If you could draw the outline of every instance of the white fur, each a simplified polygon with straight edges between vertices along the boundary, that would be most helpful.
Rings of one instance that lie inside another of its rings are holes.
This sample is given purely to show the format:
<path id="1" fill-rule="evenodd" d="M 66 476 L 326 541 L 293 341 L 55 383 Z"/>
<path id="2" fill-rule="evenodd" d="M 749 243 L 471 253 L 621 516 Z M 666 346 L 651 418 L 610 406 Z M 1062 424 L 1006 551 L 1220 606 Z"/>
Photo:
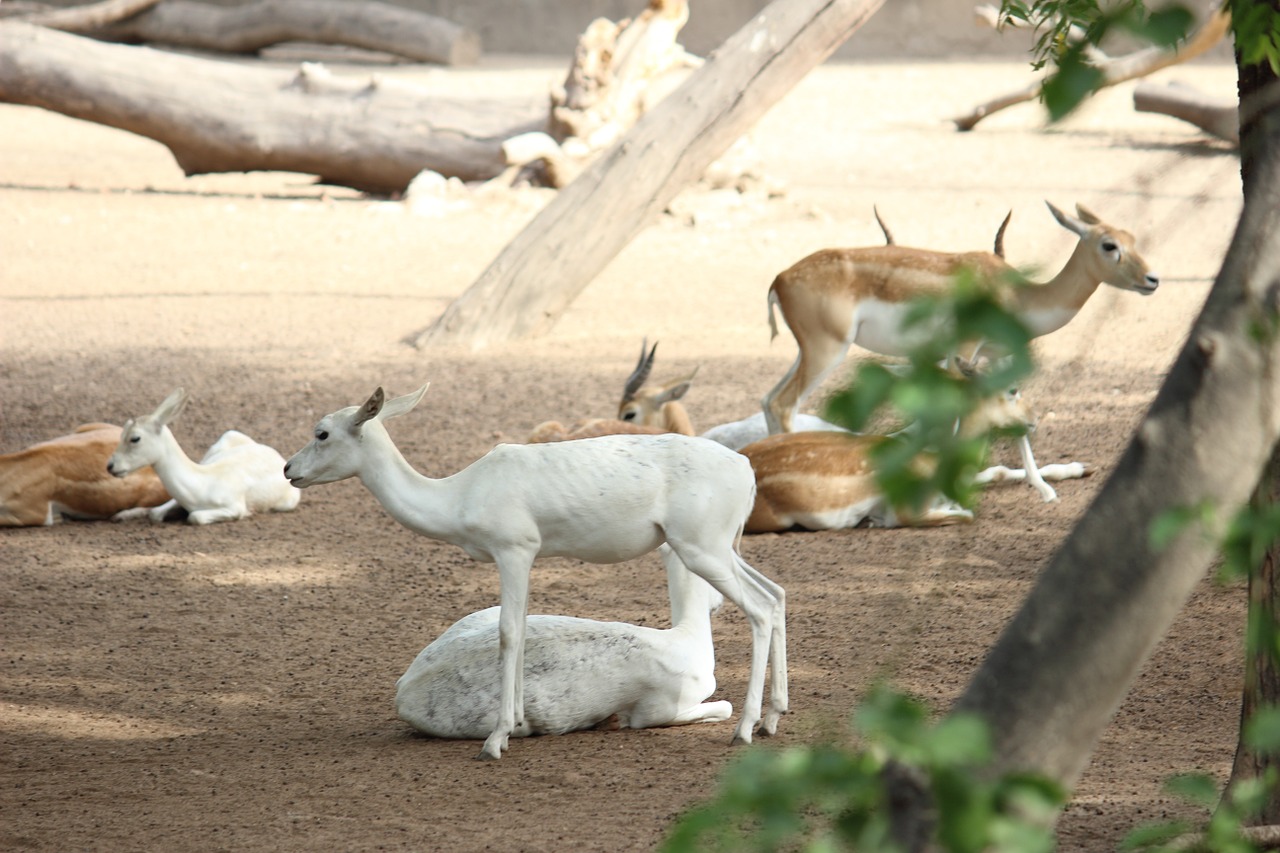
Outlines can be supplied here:
<path id="1" fill-rule="evenodd" d="M 674 626 L 664 630 L 629 624 L 551 615 L 532 615 L 527 620 L 524 678 L 524 719 L 510 734 L 515 737 L 562 733 L 592 728 L 606 722 L 617 728 L 643 728 L 729 720 L 733 709 L 728 701 L 703 702 L 716 688 L 710 615 L 723 599 L 706 582 L 691 573 L 663 546 Z M 397 682 L 396 705 L 398 716 L 426 734 L 437 737 L 483 739 L 497 727 L 500 702 L 498 657 L 500 608 L 495 606 L 463 617 L 425 648 Z"/>
<path id="2" fill-rule="evenodd" d="M 713 427 L 702 433 L 701 437 L 709 439 L 734 450 L 739 450 L 748 445 L 767 437 L 768 433 L 764 412 L 758 412 L 753 415 L 743 419 Z M 794 420 L 796 432 L 819 431 L 848 431 L 815 415 L 801 413 L 796 415 Z"/>
<path id="3" fill-rule="evenodd" d="M 561 443 L 499 446 L 457 474 L 436 481 L 417 473 L 397 450 L 382 421 L 411 411 L 426 391 L 425 386 L 416 393 L 386 401 L 380 387 L 363 406 L 346 408 L 323 418 L 315 428 L 313 440 L 289 460 L 284 472 L 299 488 L 358 477 L 392 516 L 411 530 L 460 547 L 476 560 L 496 563 L 501 581 L 500 643 L 501 693 L 498 721 L 478 757 L 498 759 L 524 717 L 525 624 L 530 568 L 538 556 L 563 556 L 595 563 L 621 562 L 649 552 L 666 543 L 683 564 L 744 610 L 752 631 L 753 649 L 747 696 L 734 741 L 750 742 L 757 720 L 762 733 L 772 734 L 787 706 L 784 592 L 740 557 L 735 549 L 754 500 L 754 476 L 746 458 L 710 442 L 677 434 L 608 436 Z M 761 715 L 766 669 L 772 681 L 769 708 Z"/>
<path id="4" fill-rule="evenodd" d="M 126 422 L 118 447 L 107 463 L 107 470 L 119 478 L 150 464 L 173 499 L 153 509 L 131 509 L 113 516 L 118 521 L 145 516 L 158 523 L 179 506 L 188 511 L 188 523 L 205 524 L 241 519 L 256 512 L 291 511 L 297 506 L 301 493 L 283 477 L 284 459 L 278 452 L 235 430 L 226 431 L 209 449 L 199 463 L 192 461 L 183 451 L 168 426 L 182 411 L 189 398 L 182 388 L 174 392 L 152 413 Z"/>

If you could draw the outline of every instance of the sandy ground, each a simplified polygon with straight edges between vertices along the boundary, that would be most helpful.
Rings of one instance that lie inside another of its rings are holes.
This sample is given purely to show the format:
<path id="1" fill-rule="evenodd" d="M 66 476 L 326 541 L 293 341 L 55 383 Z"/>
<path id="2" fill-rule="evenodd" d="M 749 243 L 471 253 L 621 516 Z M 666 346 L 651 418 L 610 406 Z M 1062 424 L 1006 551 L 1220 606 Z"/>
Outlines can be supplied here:
<path id="1" fill-rule="evenodd" d="M 408 458 L 427 475 L 444 476 L 546 419 L 611 414 L 642 337 L 661 340 L 658 375 L 701 367 L 688 407 L 701 426 L 747 415 L 791 362 L 794 344 L 768 338 L 763 294 L 775 273 L 816 248 L 880 242 L 871 207 L 876 203 L 902 243 L 949 249 L 987 248 L 1006 210 L 1016 212 L 1006 241 L 1012 262 L 1052 271 L 1073 245 L 1042 205 L 1083 203 L 1134 232 L 1165 285 L 1150 299 L 1103 288 L 1071 325 L 1038 344 L 1041 371 L 1025 391 L 1042 416 L 1035 442 L 1041 463 L 1083 460 L 1098 476 L 1060 486 L 1061 502 L 1044 505 L 1024 486 L 993 488 L 973 526 L 937 530 L 851 531 L 749 536 L 743 554 L 788 589 L 792 708 L 771 748 L 810 742 L 842 729 L 861 694 L 880 676 L 942 710 L 955 697 L 1049 557 L 1108 474 L 1177 351 L 1219 265 L 1240 205 L 1236 157 L 1184 124 L 1131 111 L 1129 87 L 1105 93 L 1067 124 L 1046 131 L 1031 104 L 991 118 L 972 134 L 955 134 L 944 119 L 1027 80 L 1022 62 L 980 64 L 864 64 L 823 66 L 766 116 L 754 137 L 768 170 L 789 192 L 765 205 L 690 192 L 611 263 L 546 338 L 479 353 L 414 350 L 400 343 L 463 291 L 546 197 L 534 192 L 476 201 L 433 216 L 287 174 L 182 177 L 165 148 L 146 140 L 28 108 L 0 107 L 0 447 L 5 453 L 92 420 L 124 421 L 184 385 L 194 398 L 174 431 L 193 456 L 233 426 L 291 455 L 323 413 L 362 401 L 379 384 L 395 395 L 432 382 L 425 404 L 391 430 Z M 473 762 L 479 744 L 418 738 L 393 712 L 394 682 L 420 649 L 459 616 L 497 602 L 497 571 L 397 526 L 357 482 L 309 489 L 296 512 L 213 526 L 77 523 L 0 534 L 0 848 L 43 850 L 650 850 L 679 812 L 710 794 L 727 759 L 732 723 L 636 732 L 594 732 L 514 742 L 502 762 Z M 1134 824 L 1186 810 L 1160 791 L 1167 774 L 1197 768 L 1225 778 L 1234 748 L 1241 666 L 1242 590 L 1204 583 L 1151 660 L 1106 733 L 1060 824 L 1062 851 L 1109 850 Z M 531 610 L 665 625 L 665 585 L 657 557 L 609 568 L 548 559 L 533 574 Z M 389 70 L 445 90 L 541 98 L 562 64 L 496 56 L 472 70 Z M 730 606 L 716 618 L 719 697 L 741 704 L 750 641 L 743 616 Z M 1232 68 L 1210 65 L 1164 73 L 1230 96 Z"/>

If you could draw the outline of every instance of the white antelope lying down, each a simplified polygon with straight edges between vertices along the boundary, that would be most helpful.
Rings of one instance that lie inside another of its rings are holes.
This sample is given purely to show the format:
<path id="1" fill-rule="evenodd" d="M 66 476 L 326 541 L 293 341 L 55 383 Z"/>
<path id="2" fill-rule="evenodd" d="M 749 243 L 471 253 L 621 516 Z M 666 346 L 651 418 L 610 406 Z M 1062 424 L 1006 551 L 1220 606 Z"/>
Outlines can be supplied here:
<path id="1" fill-rule="evenodd" d="M 793 431 L 793 415 L 805 397 L 844 358 L 852 344 L 888 356 L 906 356 L 915 342 L 901 329 L 911 300 L 948 291 L 956 274 L 969 268 L 1003 288 L 1008 307 L 1026 324 L 1034 337 L 1048 334 L 1069 323 L 1101 283 L 1147 295 L 1157 290 L 1159 280 L 1136 250 L 1133 235 L 1105 223 L 1079 204 L 1076 219 L 1048 204 L 1057 222 L 1080 237 L 1077 246 L 1060 273 L 1044 284 L 1015 285 L 1007 277 L 1016 273 L 1004 259 L 990 252 L 946 253 L 891 245 L 856 249 L 825 249 L 808 256 L 777 276 L 768 293 L 769 319 L 772 335 L 778 334 L 773 308 L 777 305 L 798 343 L 798 358 L 783 379 L 761 400 L 770 433 Z M 1028 441 L 1022 441 L 1022 451 L 1029 478 L 1047 501 L 1057 495 L 1036 475 Z"/>
<path id="2" fill-rule="evenodd" d="M 278 452 L 235 430 L 228 430 L 212 445 L 199 463 L 192 461 L 183 451 L 168 426 L 186 406 L 189 397 L 183 389 L 177 389 L 154 412 L 126 422 L 116 450 L 106 465 L 106 470 L 120 478 L 144 466 L 152 466 L 172 497 L 169 502 L 149 510 L 132 510 L 115 516 L 119 521 L 145 516 L 159 523 L 179 507 L 188 511 L 188 523 L 203 524 L 242 519 L 256 512 L 291 511 L 297 506 L 301 493 L 283 477 L 284 459 Z"/>
<path id="3" fill-rule="evenodd" d="M 456 475 L 432 480 L 415 471 L 396 448 L 382 421 L 410 412 L 426 392 L 425 386 L 412 394 L 386 401 L 381 387 L 363 405 L 344 408 L 319 420 L 312 441 L 290 459 L 284 473 L 299 488 L 357 477 L 393 517 L 414 532 L 459 546 L 475 560 L 497 563 L 501 586 L 499 627 L 500 697 L 496 722 L 478 758 L 499 759 L 511 735 L 524 725 L 525 622 L 530 569 L 538 556 L 557 556 L 597 563 L 621 563 L 668 544 L 676 559 L 743 610 L 752 629 L 751 671 L 735 742 L 750 742 L 757 721 L 762 734 L 773 734 L 787 706 L 784 590 L 744 561 L 735 549 L 752 506 L 755 478 L 743 456 L 703 440 L 677 435 L 615 435 L 577 441 L 526 445 L 501 444 Z M 762 714 L 766 669 L 771 683 L 769 706 Z"/>
<path id="4" fill-rule="evenodd" d="M 524 720 L 510 734 L 515 737 L 562 733 L 600 727 L 635 729 L 729 720 L 733 710 L 728 701 L 704 702 L 716 688 L 711 616 L 723 597 L 662 547 L 671 603 L 672 628 L 662 629 L 564 616 L 534 615 L 527 618 L 524 670 Z M 485 739 L 498 725 L 500 675 L 498 661 L 500 607 L 491 607 L 460 619 L 421 652 L 397 683 L 396 708 L 400 717 L 424 733 L 435 737 Z"/>
<path id="5" fill-rule="evenodd" d="M 16 452 L 0 456 L 0 527 L 52 525 L 63 517 L 80 520 L 106 519 L 131 508 L 156 506 L 169 500 L 169 495 L 151 467 L 142 468 L 122 479 L 113 478 L 105 467 L 121 436 L 121 427 L 103 423 L 79 425 L 71 434 L 35 444 Z"/>
<path id="6" fill-rule="evenodd" d="M 814 531 L 858 527 L 937 526 L 972 521 L 973 512 L 940 495 L 918 512 L 894 508 L 880 490 L 870 458 L 875 447 L 891 439 L 884 436 L 842 434 L 835 432 L 794 432 L 770 436 L 739 451 L 749 459 L 757 480 L 757 496 L 745 532 L 779 532 L 798 527 Z M 1031 425 L 1031 414 L 1016 392 L 1009 392 L 985 401 L 976 413 L 965 421 L 964 431 L 972 436 L 992 429 Z M 981 471 L 974 479 L 978 485 L 1027 479 L 1027 471 L 999 466 Z M 1040 477 L 1055 480 L 1081 478 L 1088 472 L 1080 462 L 1042 467 Z M 929 458 L 916 459 L 919 466 L 931 465 Z"/>

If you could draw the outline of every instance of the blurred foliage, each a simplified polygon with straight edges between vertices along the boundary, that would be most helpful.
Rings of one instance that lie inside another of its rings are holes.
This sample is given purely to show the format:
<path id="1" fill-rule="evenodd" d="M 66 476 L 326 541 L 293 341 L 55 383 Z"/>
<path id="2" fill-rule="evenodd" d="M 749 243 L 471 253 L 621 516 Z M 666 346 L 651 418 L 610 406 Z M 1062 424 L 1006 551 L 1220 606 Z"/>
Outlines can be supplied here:
<path id="1" fill-rule="evenodd" d="M 1050 821 L 1065 799 L 1063 789 L 1046 779 L 1015 773 L 988 782 L 979 771 L 991 760 L 990 740 L 985 726 L 973 716 L 953 715 L 931 724 L 926 708 L 918 702 L 881 686 L 874 688 L 854 714 L 853 726 L 862 747 L 853 751 L 829 744 L 799 746 L 776 751 L 753 747 L 726 768 L 717 798 L 688 812 L 677 822 L 662 848 L 665 852 L 802 850 L 817 853 L 848 850 L 870 853 L 895 850 L 890 827 L 890 789 L 885 777 L 891 763 L 926 781 L 934 799 L 936 849 L 961 853 L 1048 853 L 1055 848 Z"/>
<path id="2" fill-rule="evenodd" d="M 950 292 L 910 303 L 902 333 L 917 341 L 905 366 L 866 361 L 858 366 L 849 384 L 830 399 L 823 417 L 854 431 L 863 431 L 887 410 L 908 426 L 874 449 L 871 456 L 878 484 L 893 506 L 920 510 L 940 494 L 964 506 L 973 506 L 977 493 L 972 478 L 983 466 L 990 437 L 989 433 L 972 434 L 958 426 L 989 399 L 1009 392 L 1033 371 L 1029 331 L 1000 301 L 1000 282 L 986 281 L 971 271 L 962 271 Z M 972 353 L 976 349 L 990 361 L 987 369 L 962 371 L 947 367 L 955 353 Z M 1026 281 L 1018 276 L 1015 287 Z"/>
<path id="3" fill-rule="evenodd" d="M 1185 39 L 1195 23 L 1195 14 L 1185 6 L 1175 2 L 1152 11 L 1140 0 L 1130 0 L 1104 5 L 1094 0 L 1002 0 L 999 14 L 1002 21 L 1026 24 L 1034 29 L 1036 37 L 1032 51 L 1032 66 L 1038 70 L 1050 63 L 1054 69 L 1042 87 L 1042 98 L 1052 121 L 1061 120 L 1104 84 L 1104 75 L 1092 59 L 1096 48 L 1114 33 L 1125 33 L 1140 42 L 1164 48 L 1172 48 Z"/>

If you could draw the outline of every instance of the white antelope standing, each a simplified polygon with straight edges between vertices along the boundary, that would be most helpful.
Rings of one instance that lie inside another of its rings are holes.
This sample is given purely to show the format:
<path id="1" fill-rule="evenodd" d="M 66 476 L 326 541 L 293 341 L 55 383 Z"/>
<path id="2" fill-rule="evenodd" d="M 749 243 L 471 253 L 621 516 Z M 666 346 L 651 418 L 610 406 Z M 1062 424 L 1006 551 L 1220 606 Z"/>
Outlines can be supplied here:
<path id="1" fill-rule="evenodd" d="M 879 488 L 872 462 L 872 451 L 892 438 L 876 435 L 857 435 L 827 431 L 775 434 L 744 447 L 740 452 L 750 460 L 758 484 L 753 511 L 747 523 L 746 533 L 781 532 L 797 527 L 810 530 L 838 529 L 856 527 L 940 526 L 973 520 L 972 512 L 940 494 L 918 511 L 894 507 Z M 965 436 L 981 435 L 993 429 L 1031 426 L 1033 417 L 1017 391 L 1007 391 L 982 401 L 977 410 L 962 421 L 960 429 Z M 1027 470 L 995 466 L 978 473 L 973 480 L 978 485 L 1027 479 Z M 1086 476 L 1085 465 L 1074 462 L 1041 467 L 1038 472 L 1043 479 L 1062 480 Z M 914 462 L 925 469 L 934 462 L 926 454 Z"/>
<path id="2" fill-rule="evenodd" d="M 770 433 L 793 431 L 793 415 L 805 396 L 842 360 L 852 344 L 885 356 L 907 356 L 914 342 L 901 326 L 911 300 L 947 292 L 955 275 L 968 268 L 1004 289 L 1005 302 L 1037 337 L 1059 329 L 1074 317 L 1101 283 L 1147 295 L 1157 290 L 1159 280 L 1136 250 L 1133 235 L 1107 224 L 1079 204 L 1076 219 L 1047 204 L 1056 221 L 1079 237 L 1079 242 L 1061 271 L 1047 283 L 1014 284 L 1015 270 L 1002 258 L 990 252 L 946 253 L 891 245 L 856 249 L 827 249 L 811 254 L 778 275 L 768 291 L 769 320 L 772 336 L 777 336 L 776 305 L 796 339 L 799 352 L 789 372 L 761 401 Z M 1038 477 L 1028 440 L 1019 442 L 1029 479 L 1045 500 L 1053 500 L 1057 494 Z"/>
<path id="3" fill-rule="evenodd" d="M 513 737 L 563 733 L 599 727 L 636 729 L 728 720 L 733 710 L 728 701 L 705 702 L 716 688 L 711 615 L 724 599 L 703 580 L 689 571 L 664 545 L 661 550 L 667 575 L 672 627 L 665 629 L 555 615 L 530 615 L 526 624 L 523 723 L 510 732 Z M 498 655 L 500 607 L 495 606 L 463 617 L 425 648 L 397 682 L 396 705 L 398 715 L 425 734 L 445 738 L 485 739 L 498 725 L 500 675 Z"/>
<path id="4" fill-rule="evenodd" d="M 168 426 L 184 409 L 189 398 L 185 390 L 179 388 L 167 397 L 153 413 L 127 421 L 117 447 L 105 467 L 113 476 L 122 477 L 144 466 L 152 466 L 172 498 L 169 502 L 150 509 L 129 510 L 116 516 L 117 521 L 146 516 L 159 523 L 179 507 L 186 510 L 188 523 L 203 524 L 242 519 L 254 513 L 292 511 L 299 503 L 300 493 L 282 474 L 283 458 L 277 451 L 236 430 L 228 430 L 211 446 L 199 463 L 193 462 L 184 452 Z"/>
<path id="5" fill-rule="evenodd" d="M 81 520 L 107 519 L 127 509 L 153 507 L 169 500 L 169 495 L 151 467 L 142 468 L 121 479 L 109 475 L 106 465 L 121 436 L 121 427 L 104 423 L 92 423 L 79 426 L 70 434 L 34 444 L 22 450 L 0 456 L 0 527 L 49 526 L 64 517 Z"/>
<path id="6" fill-rule="evenodd" d="M 499 654 L 501 671 L 498 719 L 478 758 L 499 759 L 511 736 L 524 721 L 525 622 L 531 566 L 538 556 L 560 556 L 596 563 L 614 563 L 635 558 L 666 544 L 683 564 L 744 611 L 752 631 L 752 658 L 746 698 L 734 742 L 750 742 L 757 722 L 761 734 L 773 734 L 787 706 L 784 590 L 744 561 L 735 549 L 752 506 L 755 480 L 745 457 L 701 440 L 673 434 L 605 436 L 588 440 L 528 445 L 501 444 L 459 473 L 439 480 L 425 477 L 412 468 L 393 443 L 382 421 L 410 412 L 426 392 L 426 386 L 411 394 L 386 401 L 381 387 L 362 405 L 345 408 L 319 420 L 311 441 L 288 461 L 284 474 L 299 488 L 357 477 L 395 519 L 413 531 L 460 547 L 475 560 L 496 563 L 500 578 Z M 766 671 L 771 684 L 769 706 L 762 712 Z"/>

